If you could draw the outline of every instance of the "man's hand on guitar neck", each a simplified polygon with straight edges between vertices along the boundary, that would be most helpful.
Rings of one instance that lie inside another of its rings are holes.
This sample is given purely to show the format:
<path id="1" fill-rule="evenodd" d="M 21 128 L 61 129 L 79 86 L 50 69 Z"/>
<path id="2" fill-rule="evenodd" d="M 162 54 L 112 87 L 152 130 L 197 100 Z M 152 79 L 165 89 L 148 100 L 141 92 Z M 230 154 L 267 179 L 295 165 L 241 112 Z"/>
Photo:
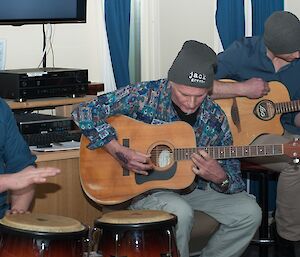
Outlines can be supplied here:
<path id="1" fill-rule="evenodd" d="M 107 144 L 104 147 L 120 164 L 123 167 L 129 170 L 139 174 L 148 175 L 147 171 L 153 169 L 153 166 L 150 159 L 150 155 L 147 155 L 133 150 L 127 147 L 125 147 L 119 144 L 116 140 L 112 140 Z"/>
<path id="2" fill-rule="evenodd" d="M 220 185 L 225 182 L 228 178 L 226 173 L 224 170 L 217 161 L 209 156 L 206 152 L 202 150 L 197 155 L 196 153 L 192 154 L 191 158 L 194 164 L 193 168 L 193 172 L 197 175 L 208 181 L 210 181 L 218 185 Z"/>
<path id="3" fill-rule="evenodd" d="M 264 96 L 268 94 L 270 90 L 268 83 L 263 80 L 260 78 L 252 78 L 243 82 L 221 81 L 214 81 L 213 93 L 212 97 L 215 99 L 226 98 L 242 96 L 244 96 L 250 99 L 256 99 Z"/>

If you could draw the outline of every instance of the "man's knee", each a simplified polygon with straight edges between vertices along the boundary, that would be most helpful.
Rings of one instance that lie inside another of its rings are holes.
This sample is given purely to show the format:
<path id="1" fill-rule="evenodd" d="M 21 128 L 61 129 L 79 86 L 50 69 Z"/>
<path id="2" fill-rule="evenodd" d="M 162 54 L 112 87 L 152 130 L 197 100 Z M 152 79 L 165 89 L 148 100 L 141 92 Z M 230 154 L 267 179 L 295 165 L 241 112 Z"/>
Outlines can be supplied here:
<path id="1" fill-rule="evenodd" d="M 173 213 L 177 216 L 179 226 L 180 225 L 191 227 L 193 223 L 194 219 L 194 213 L 193 209 L 189 206 L 188 205 L 184 207 L 186 208 L 178 208 L 174 209 Z"/>
<path id="2" fill-rule="evenodd" d="M 254 201 L 248 201 L 247 203 L 240 207 L 241 211 L 242 211 L 243 215 L 249 224 L 253 225 L 253 227 L 257 227 L 256 228 L 260 226 L 262 217 L 262 213 L 261 209 L 258 204 Z"/>

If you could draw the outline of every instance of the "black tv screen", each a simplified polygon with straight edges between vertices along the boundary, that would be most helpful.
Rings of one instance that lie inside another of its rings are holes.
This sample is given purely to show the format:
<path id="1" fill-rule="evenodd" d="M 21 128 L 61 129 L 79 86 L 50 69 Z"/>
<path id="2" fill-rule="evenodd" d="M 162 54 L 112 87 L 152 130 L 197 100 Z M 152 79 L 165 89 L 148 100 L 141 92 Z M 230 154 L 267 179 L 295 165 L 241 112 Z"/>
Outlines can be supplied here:
<path id="1" fill-rule="evenodd" d="M 12 25 L 35 24 L 60 23 L 67 23 L 86 22 L 86 0 L 0 0 L 0 25 Z"/>

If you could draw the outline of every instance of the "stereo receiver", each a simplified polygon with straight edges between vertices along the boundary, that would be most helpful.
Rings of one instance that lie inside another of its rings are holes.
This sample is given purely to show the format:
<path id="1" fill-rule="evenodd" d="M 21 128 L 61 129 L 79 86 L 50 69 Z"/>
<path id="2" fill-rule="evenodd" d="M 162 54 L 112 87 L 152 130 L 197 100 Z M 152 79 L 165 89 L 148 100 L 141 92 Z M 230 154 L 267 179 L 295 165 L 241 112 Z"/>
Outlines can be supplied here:
<path id="1" fill-rule="evenodd" d="M 20 102 L 30 99 L 50 97 L 63 97 L 67 96 L 72 97 L 83 96 L 87 94 L 88 88 L 88 70 L 84 69 L 58 68 L 34 68 L 32 69 L 20 69 L 4 70 L 0 71 L 0 96 L 3 98 L 14 99 Z"/>
<path id="2" fill-rule="evenodd" d="M 49 146 L 53 143 L 57 143 L 71 141 L 80 141 L 81 133 L 76 125 L 71 118 L 65 117 L 42 114 L 34 113 L 15 113 L 15 118 L 20 131 L 28 145 L 32 146 L 45 147 Z"/>

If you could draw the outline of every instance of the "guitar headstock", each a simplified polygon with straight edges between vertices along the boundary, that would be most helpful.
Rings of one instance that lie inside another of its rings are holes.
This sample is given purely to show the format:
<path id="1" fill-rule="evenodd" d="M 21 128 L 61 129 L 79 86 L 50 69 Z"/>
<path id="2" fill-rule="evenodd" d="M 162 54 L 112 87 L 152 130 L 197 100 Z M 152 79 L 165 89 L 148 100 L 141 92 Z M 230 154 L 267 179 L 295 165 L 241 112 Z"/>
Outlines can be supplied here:
<path id="1" fill-rule="evenodd" d="M 289 142 L 290 143 L 283 144 L 284 154 L 292 158 L 294 163 L 297 164 L 300 162 L 300 143 L 299 138 L 295 138 L 294 140 Z"/>

